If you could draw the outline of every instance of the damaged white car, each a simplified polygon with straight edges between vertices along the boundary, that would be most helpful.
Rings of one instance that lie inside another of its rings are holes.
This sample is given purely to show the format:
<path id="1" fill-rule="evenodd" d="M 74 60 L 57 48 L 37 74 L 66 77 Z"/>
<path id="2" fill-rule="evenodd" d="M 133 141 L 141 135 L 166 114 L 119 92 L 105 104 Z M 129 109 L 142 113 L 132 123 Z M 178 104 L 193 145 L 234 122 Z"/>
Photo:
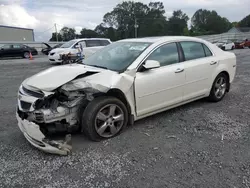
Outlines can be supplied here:
<path id="1" fill-rule="evenodd" d="M 19 88 L 18 97 L 17 118 L 19 127 L 28 141 L 34 146 L 46 152 L 67 155 L 71 149 L 66 140 L 64 143 L 49 139 L 46 135 L 50 132 L 67 131 L 82 131 L 90 140 L 98 141 L 118 135 L 126 125 L 140 119 L 195 100 L 206 97 L 215 102 L 220 101 L 229 90 L 235 75 L 236 63 L 236 56 L 232 53 L 223 51 L 214 45 L 204 40 L 190 37 L 153 37 L 149 38 L 128 39 L 115 42 L 96 52 L 80 64 L 67 65 L 51 68 L 41 72 L 25 80 Z"/>

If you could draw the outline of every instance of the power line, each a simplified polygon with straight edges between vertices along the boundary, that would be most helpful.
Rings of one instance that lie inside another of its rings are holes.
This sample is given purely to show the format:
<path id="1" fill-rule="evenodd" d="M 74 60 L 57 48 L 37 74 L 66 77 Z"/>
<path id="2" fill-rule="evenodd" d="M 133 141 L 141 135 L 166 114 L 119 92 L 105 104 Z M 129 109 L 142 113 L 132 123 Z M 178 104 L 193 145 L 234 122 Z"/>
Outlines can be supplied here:
<path id="1" fill-rule="evenodd" d="M 41 32 L 37 31 L 39 32 L 35 32 L 38 33 L 42 34 L 54 28 L 54 26 L 50 28 Z"/>

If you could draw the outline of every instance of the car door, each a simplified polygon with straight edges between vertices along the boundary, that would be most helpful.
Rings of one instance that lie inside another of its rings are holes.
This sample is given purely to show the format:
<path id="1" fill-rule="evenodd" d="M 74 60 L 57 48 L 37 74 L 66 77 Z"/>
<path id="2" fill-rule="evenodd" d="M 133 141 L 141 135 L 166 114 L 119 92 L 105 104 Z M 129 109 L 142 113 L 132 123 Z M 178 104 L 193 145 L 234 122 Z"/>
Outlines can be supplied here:
<path id="1" fill-rule="evenodd" d="M 23 54 L 23 46 L 18 44 L 14 44 L 13 47 L 12 52 L 13 56 L 22 56 Z"/>
<path id="2" fill-rule="evenodd" d="M 144 71 L 137 71 L 135 79 L 135 88 L 136 108 L 137 116 L 141 116 L 161 109 L 178 103 L 182 102 L 183 91 L 183 87 L 185 82 L 185 72 L 183 72 L 183 63 L 180 62 L 180 56 L 176 43 L 169 43 L 161 46 L 154 50 L 145 60 L 155 60 L 159 62 L 161 66 L 157 68 Z"/>
<path id="3" fill-rule="evenodd" d="M 198 98 L 205 95 L 209 92 L 211 84 L 212 74 L 218 64 L 210 49 L 204 44 L 202 43 L 190 41 L 184 41 L 179 43 L 182 49 L 184 56 L 185 61 L 184 62 L 184 68 L 186 76 L 183 99 L 184 101 L 191 100 Z"/>
<path id="4" fill-rule="evenodd" d="M 13 45 L 12 45 L 6 44 L 8 45 L 5 45 L 1 47 L 0 56 L 3 57 L 8 57 L 12 55 L 12 53 Z"/>

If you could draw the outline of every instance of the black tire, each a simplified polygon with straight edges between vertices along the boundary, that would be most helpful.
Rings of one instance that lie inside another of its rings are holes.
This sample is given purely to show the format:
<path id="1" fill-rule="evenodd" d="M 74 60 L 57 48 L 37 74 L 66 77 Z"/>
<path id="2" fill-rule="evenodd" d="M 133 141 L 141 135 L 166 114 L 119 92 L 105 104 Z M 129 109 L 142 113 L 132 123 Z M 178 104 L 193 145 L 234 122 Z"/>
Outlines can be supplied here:
<path id="1" fill-rule="evenodd" d="M 28 53 L 27 51 L 23 53 L 23 58 L 29 58 L 29 51 Z"/>
<path id="2" fill-rule="evenodd" d="M 125 105 L 118 99 L 114 97 L 106 96 L 101 96 L 103 97 L 99 97 L 90 102 L 85 109 L 82 115 L 81 122 L 82 129 L 84 133 L 90 140 L 95 141 L 99 141 L 110 138 L 114 137 L 121 133 L 123 129 L 127 126 L 128 122 L 128 111 Z M 109 137 L 103 137 L 98 134 L 95 127 L 96 127 L 96 118 L 99 111 L 104 107 L 109 104 L 118 106 L 123 112 L 124 116 L 124 119 L 122 125 L 119 127 L 121 127 L 117 133 Z"/>
<path id="3" fill-rule="evenodd" d="M 224 97 L 227 91 L 227 89 L 229 85 L 229 80 L 228 76 L 224 73 L 220 73 L 215 79 L 212 86 L 209 97 L 208 98 L 209 101 L 213 102 L 217 102 L 221 101 Z M 225 80 L 225 90 L 223 94 L 224 95 L 218 96 L 216 94 L 216 89 L 219 89 L 215 87 L 217 86 L 216 85 L 221 78 Z"/>

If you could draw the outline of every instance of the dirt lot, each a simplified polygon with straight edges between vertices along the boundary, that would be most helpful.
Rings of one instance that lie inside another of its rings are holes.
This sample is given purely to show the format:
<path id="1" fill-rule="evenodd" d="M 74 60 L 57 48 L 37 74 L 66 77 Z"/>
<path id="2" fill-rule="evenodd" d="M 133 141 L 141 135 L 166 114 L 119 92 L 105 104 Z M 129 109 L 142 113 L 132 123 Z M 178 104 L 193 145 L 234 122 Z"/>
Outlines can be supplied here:
<path id="1" fill-rule="evenodd" d="M 24 60 L 0 60 L 0 149 L 0 187 L 56 187 L 106 187 L 161 188 L 165 187 L 176 188 L 200 187 L 204 188 L 208 187 L 217 188 L 223 187 L 228 188 L 239 188 L 250 187 L 250 161 L 249 138 L 250 132 L 249 128 L 250 118 L 250 49 L 233 51 L 237 54 L 237 75 L 230 92 L 220 103 L 208 103 L 204 99 L 136 122 L 134 126 L 130 126 L 124 133 L 115 138 L 98 143 L 91 142 L 81 135 L 73 135 L 73 155 L 63 157 L 46 154 L 32 147 L 18 129 L 15 117 L 16 95 L 20 83 L 27 77 L 51 66 L 45 58 L 38 58 L 32 61 Z"/>

